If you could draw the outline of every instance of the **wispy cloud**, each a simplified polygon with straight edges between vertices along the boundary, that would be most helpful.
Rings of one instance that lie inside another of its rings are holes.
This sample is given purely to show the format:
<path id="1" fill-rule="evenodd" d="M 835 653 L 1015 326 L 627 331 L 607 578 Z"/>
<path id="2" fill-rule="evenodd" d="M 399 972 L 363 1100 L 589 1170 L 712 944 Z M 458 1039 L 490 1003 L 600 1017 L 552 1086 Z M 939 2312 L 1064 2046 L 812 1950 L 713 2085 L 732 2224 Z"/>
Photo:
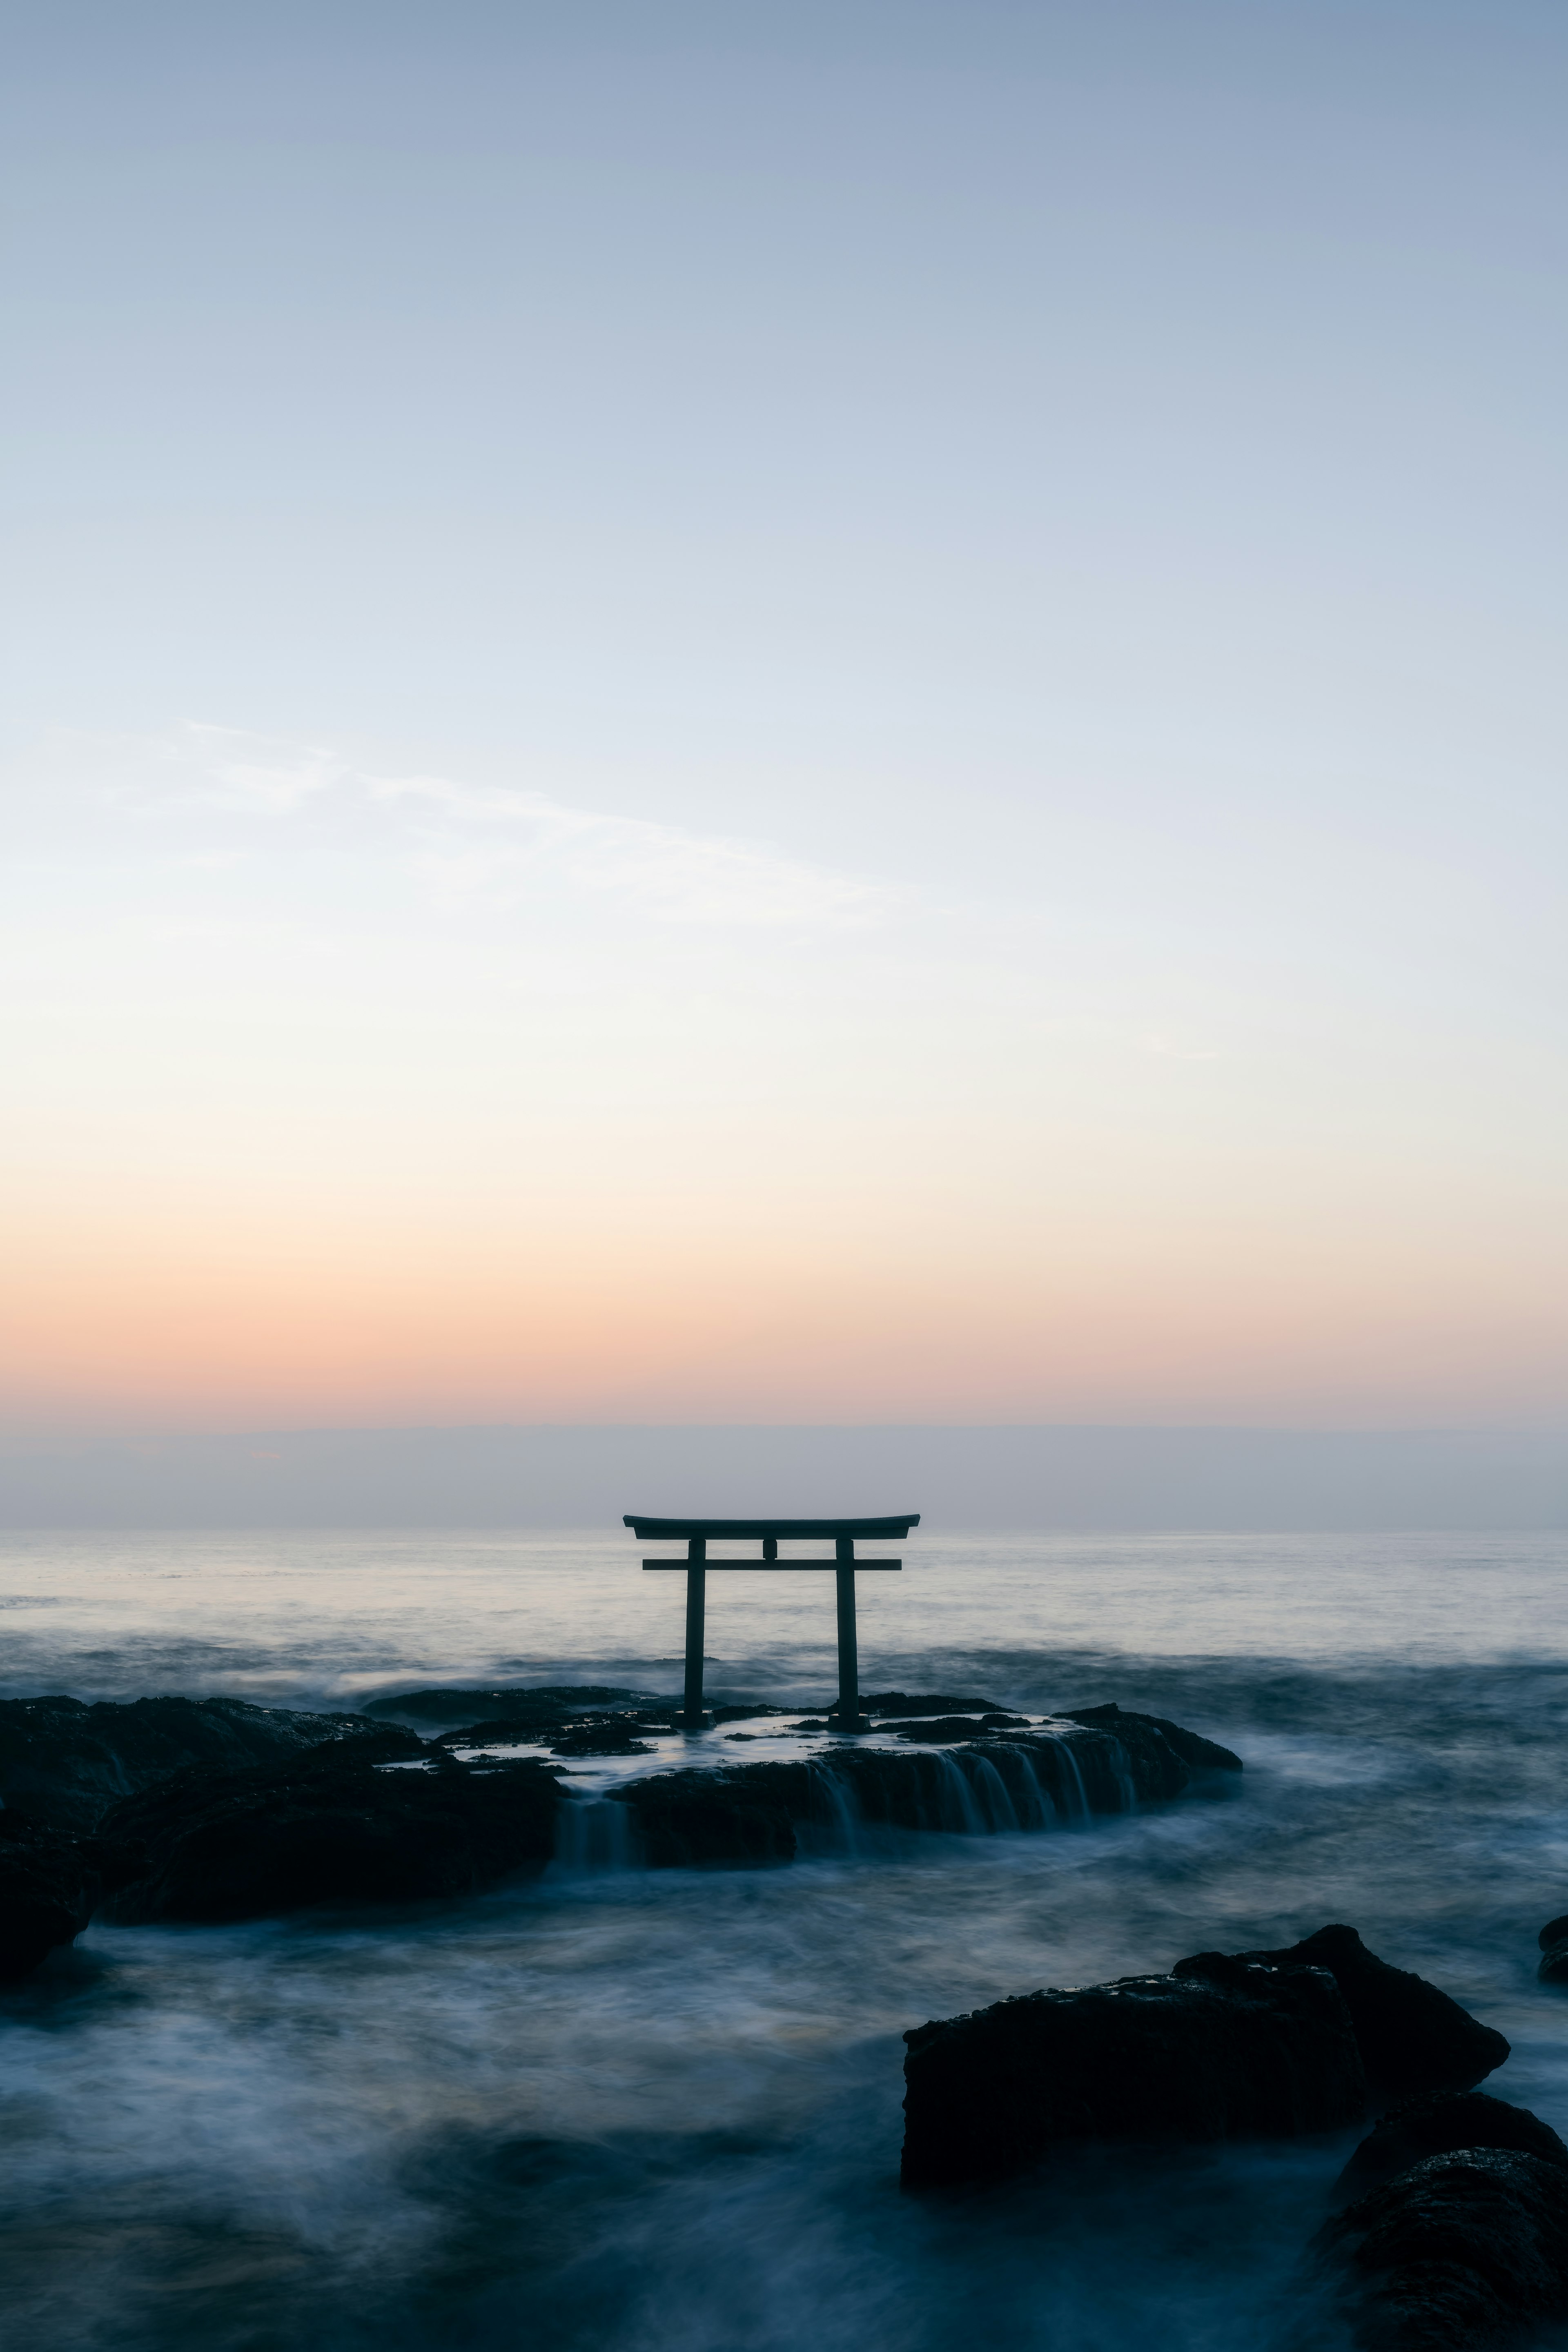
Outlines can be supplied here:
<path id="1" fill-rule="evenodd" d="M 311 812 L 355 807 L 394 826 L 395 856 L 446 906 L 512 904 L 543 877 L 617 899 L 652 919 L 675 923 L 776 928 L 863 928 L 897 910 L 905 892 L 792 856 L 769 844 L 708 834 L 573 804 L 543 791 L 484 787 L 438 774 L 384 775 L 367 771 L 322 746 L 269 739 L 194 722 L 167 736 L 115 745 L 115 797 L 146 811 L 177 804 L 284 822 Z"/>

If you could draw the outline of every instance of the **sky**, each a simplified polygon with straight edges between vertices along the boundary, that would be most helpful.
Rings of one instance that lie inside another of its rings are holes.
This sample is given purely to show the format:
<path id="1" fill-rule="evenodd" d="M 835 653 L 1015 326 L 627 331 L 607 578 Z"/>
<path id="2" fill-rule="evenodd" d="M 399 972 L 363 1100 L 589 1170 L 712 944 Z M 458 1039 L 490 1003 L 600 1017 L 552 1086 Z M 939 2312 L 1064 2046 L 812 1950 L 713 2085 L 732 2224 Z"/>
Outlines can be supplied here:
<path id="1" fill-rule="evenodd" d="M 1563 1036 L 1565 17 L 1555 5 L 1165 0 L 508 5 L 18 0 L 8 14 L 3 267 L 7 286 L 3 1183 L 5 1425 L 44 1434 L 496 1423 L 1064 1423 L 1558 1431 L 1568 1415 Z"/>

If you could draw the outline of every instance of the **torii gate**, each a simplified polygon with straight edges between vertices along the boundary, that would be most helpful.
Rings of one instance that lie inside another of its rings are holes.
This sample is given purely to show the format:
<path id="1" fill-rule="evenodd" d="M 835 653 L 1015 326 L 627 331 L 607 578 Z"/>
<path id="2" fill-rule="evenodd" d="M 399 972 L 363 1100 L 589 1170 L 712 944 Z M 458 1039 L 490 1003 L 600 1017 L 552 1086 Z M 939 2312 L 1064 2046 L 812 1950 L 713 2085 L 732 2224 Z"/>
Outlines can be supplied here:
<path id="1" fill-rule="evenodd" d="M 856 1731 L 868 1727 L 859 1712 L 856 1621 L 855 1578 L 858 1571 L 901 1571 L 901 1559 L 855 1558 L 856 1538 L 904 1538 L 920 1519 L 919 1513 L 878 1517 L 800 1519 L 679 1519 L 625 1514 L 623 1523 L 643 1540 L 686 1540 L 687 1559 L 643 1559 L 644 1571 L 686 1572 L 687 1594 L 683 1727 L 690 1732 L 705 1727 L 702 1696 L 706 1571 L 710 1570 L 769 1571 L 834 1571 L 837 1577 L 839 1696 L 834 1717 L 840 1730 Z M 831 1539 L 835 1547 L 832 1559 L 778 1559 L 780 1541 Z M 715 1540 L 761 1541 L 760 1559 L 709 1557 L 707 1544 Z"/>

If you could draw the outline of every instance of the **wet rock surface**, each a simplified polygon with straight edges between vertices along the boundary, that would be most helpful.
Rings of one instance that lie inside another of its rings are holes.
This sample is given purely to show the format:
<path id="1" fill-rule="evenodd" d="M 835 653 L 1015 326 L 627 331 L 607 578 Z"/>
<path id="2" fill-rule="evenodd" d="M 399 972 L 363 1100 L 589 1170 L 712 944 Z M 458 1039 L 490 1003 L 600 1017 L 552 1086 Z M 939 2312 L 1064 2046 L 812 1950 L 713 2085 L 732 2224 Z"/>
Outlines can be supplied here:
<path id="1" fill-rule="evenodd" d="M 100 1889 L 97 1844 L 56 1827 L 7 1811 L 0 1812 L 0 1982 L 16 1982 L 30 1975 L 49 1950 L 69 1944 L 88 1924 Z"/>
<path id="2" fill-rule="evenodd" d="M 1555 2131 L 1529 2111 L 1481 2092 L 1432 2094 L 1406 2102 L 1385 2116 L 1353 2153 L 1334 2188 L 1339 2201 L 1363 2198 L 1426 2158 L 1468 2148 L 1481 2147 L 1520 2151 L 1568 2169 L 1568 2147 Z"/>
<path id="3" fill-rule="evenodd" d="M 1347 2007 L 1331 1976 L 1321 1969 L 1233 1963 L 1223 1982 L 1199 1977 L 1137 1976 L 1090 1988 L 1037 1991 L 964 2016 L 928 2023 L 906 2034 L 906 2129 L 900 2174 L 906 2188 L 925 2188 L 997 2177 L 1021 2170 L 1061 2145 L 1089 2140 L 1217 2141 L 1237 2137 L 1289 2136 L 1342 2126 L 1364 2113 L 1367 2085 Z"/>
<path id="4" fill-rule="evenodd" d="M 444 1755 L 437 1761 L 383 1769 L 363 1753 L 327 1753 L 226 1775 L 197 1769 L 123 1801 L 105 1818 L 100 1840 L 111 1915 L 123 1921 L 230 1921 L 281 1914 L 319 1904 L 371 1905 L 481 1892 L 519 1869 L 542 1867 L 553 1854 L 559 1795 L 554 1770 L 538 1760 L 463 1765 Z M 379 1734 L 395 1756 L 407 1736 L 388 1726 Z"/>
<path id="5" fill-rule="evenodd" d="M 868 1716 L 929 1717 L 950 1715 L 978 1715 L 999 1711 L 998 1702 L 988 1698 L 946 1695 L 914 1695 L 893 1691 L 861 1696 L 861 1705 Z"/>
<path id="6" fill-rule="evenodd" d="M 1529 2327 L 1568 2317 L 1568 2171 L 1560 2161 L 1513 2148 L 1471 2147 L 1426 2158 L 1326 2224 L 1313 2244 L 1319 2262 L 1338 2279 L 1351 2312 L 1354 2339 L 1369 2352 L 1469 2352 L 1516 2337 Z"/>
<path id="7" fill-rule="evenodd" d="M 345 1748 L 383 1739 L 384 1734 L 360 1716 L 264 1708 L 230 1698 L 148 1697 L 127 1703 L 100 1702 L 89 1706 L 67 1696 L 0 1702 L 0 1796 L 7 1811 L 77 1831 L 90 1831 L 118 1801 L 193 1766 L 231 1770 L 300 1755 L 322 1747 Z M 418 1743 L 402 1735 L 416 1753 Z"/>
<path id="8" fill-rule="evenodd" d="M 798 1849 L 795 1823 L 810 1798 L 804 1785 L 808 1767 L 778 1764 L 668 1773 L 636 1782 L 612 1794 L 632 1814 L 637 1858 L 652 1868 L 720 1864 L 753 1865 L 790 1862 Z"/>
<path id="9" fill-rule="evenodd" d="M 542 1731 L 594 1717 L 625 1716 L 662 1709 L 667 1719 L 669 1704 L 648 1693 L 608 1685 L 514 1685 L 486 1688 L 436 1686 L 384 1696 L 366 1703 L 363 1714 L 374 1718 L 453 1730 L 482 1722 L 491 1726 L 502 1720 L 511 1726 L 513 1738 L 529 1738 L 536 1728 Z"/>
<path id="10" fill-rule="evenodd" d="M 1473 2017 L 1447 1993 L 1416 1974 L 1394 1967 L 1369 1951 L 1353 1927 L 1332 1923 L 1289 1948 L 1233 1954 L 1232 1959 L 1276 1967 L 1308 1966 L 1327 1969 L 1336 1979 L 1352 2019 L 1369 2080 L 1378 2093 L 1396 2097 L 1431 2091 L 1469 2089 L 1507 2060 L 1510 2046 L 1501 2034 Z M 1225 1956 L 1201 1953 L 1176 1963 L 1177 1976 L 1212 1975 Z"/>
<path id="11" fill-rule="evenodd" d="M 1065 1719 L 1107 1730 L 1125 1738 L 1141 1737 L 1143 1730 L 1152 1728 L 1190 1769 L 1239 1772 L 1244 1769 L 1242 1759 L 1233 1751 L 1164 1717 L 1122 1709 L 1114 1703 L 1086 1709 L 1064 1710 Z"/>

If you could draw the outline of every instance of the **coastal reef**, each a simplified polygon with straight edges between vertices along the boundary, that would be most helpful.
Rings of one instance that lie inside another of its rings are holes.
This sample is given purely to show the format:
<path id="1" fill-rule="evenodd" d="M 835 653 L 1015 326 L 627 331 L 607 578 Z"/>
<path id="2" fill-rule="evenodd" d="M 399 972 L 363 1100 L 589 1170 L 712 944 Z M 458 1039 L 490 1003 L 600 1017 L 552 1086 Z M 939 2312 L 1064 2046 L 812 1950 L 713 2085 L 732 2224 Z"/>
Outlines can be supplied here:
<path id="1" fill-rule="evenodd" d="M 531 1745 L 561 1759 L 652 1755 L 645 1735 L 671 1728 L 670 1702 L 607 1685 L 403 1692 L 360 1716 L 261 1708 L 238 1700 L 162 1698 L 91 1705 L 59 1696 L 0 1703 L 0 1893 L 5 1917 L 0 1968 L 15 1979 L 79 1933 L 96 1909 L 121 1923 L 232 1921 L 304 1909 L 469 1895 L 552 1861 L 650 1868 L 778 1865 L 808 1848 L 849 1851 L 864 1831 L 990 1834 L 1068 1826 L 1178 1797 L 1194 1781 L 1239 1772 L 1240 1759 L 1171 1721 L 1106 1705 L 1036 1721 L 978 1699 L 895 1692 L 872 1696 L 881 1741 L 831 1743 L 808 1755 L 655 1770 L 595 1794 L 579 1792 L 564 1763 L 515 1753 Z M 762 1721 L 782 1710 L 752 1704 L 714 1709 L 717 1720 Z"/>

